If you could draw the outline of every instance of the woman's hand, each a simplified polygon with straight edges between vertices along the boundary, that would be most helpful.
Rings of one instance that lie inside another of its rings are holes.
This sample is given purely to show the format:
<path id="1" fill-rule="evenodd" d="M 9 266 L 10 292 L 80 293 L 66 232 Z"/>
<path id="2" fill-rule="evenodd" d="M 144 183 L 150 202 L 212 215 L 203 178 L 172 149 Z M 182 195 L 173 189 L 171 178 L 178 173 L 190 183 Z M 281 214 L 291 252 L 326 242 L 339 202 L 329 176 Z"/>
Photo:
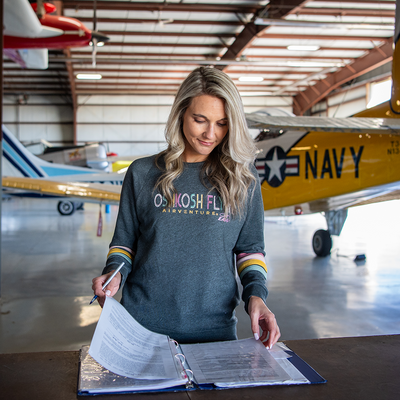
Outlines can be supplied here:
<path id="1" fill-rule="evenodd" d="M 271 349 L 273 345 L 277 342 L 280 336 L 280 331 L 275 318 L 275 315 L 270 311 L 261 298 L 255 296 L 251 296 L 248 305 L 248 311 L 251 321 L 251 327 L 255 338 L 259 337 L 259 326 L 263 331 L 260 339 L 268 349 Z M 267 338 L 268 336 L 268 341 L 264 342 Z"/>
<path id="2" fill-rule="evenodd" d="M 92 282 L 93 283 L 92 287 L 94 294 L 98 296 L 97 300 L 102 308 L 105 302 L 106 292 L 112 298 L 117 292 L 120 286 L 121 281 L 122 277 L 119 271 L 116 275 L 107 286 L 103 292 L 102 287 L 112 274 L 115 270 L 93 279 Z"/>

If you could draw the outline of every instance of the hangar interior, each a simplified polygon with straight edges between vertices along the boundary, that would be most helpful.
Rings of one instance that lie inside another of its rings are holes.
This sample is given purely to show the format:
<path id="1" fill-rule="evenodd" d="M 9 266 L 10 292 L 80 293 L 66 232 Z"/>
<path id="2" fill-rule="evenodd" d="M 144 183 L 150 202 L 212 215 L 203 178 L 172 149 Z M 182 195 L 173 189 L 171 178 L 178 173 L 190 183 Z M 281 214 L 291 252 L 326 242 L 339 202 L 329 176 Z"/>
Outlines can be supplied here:
<path id="1" fill-rule="evenodd" d="M 56 15 L 76 18 L 88 27 L 110 37 L 102 46 L 96 46 L 96 66 L 92 61 L 93 46 L 50 49 L 48 68 L 43 70 L 23 68 L 4 55 L 3 60 L 3 123 L 32 153 L 39 154 L 43 149 L 42 139 L 54 146 L 102 142 L 108 151 L 125 157 L 157 153 L 165 148 L 164 126 L 177 89 L 187 74 L 200 64 L 221 68 L 234 80 L 240 90 L 246 113 L 268 108 L 273 116 L 276 112 L 297 115 L 348 117 L 366 108 L 375 84 L 390 80 L 396 0 L 375 1 L 293 1 L 286 5 L 279 1 L 136 1 L 65 1 L 49 1 L 57 7 Z M 311 248 L 312 232 L 326 225 L 322 215 L 265 218 L 265 239 L 269 269 L 269 305 L 276 315 L 282 331 L 282 339 L 299 339 L 400 333 L 399 274 L 398 270 L 399 202 L 395 201 L 351 209 L 342 233 L 335 243 L 330 258 L 315 258 Z M 87 306 L 91 298 L 91 279 L 102 270 L 115 223 L 117 207 L 113 205 L 109 213 L 103 212 L 103 232 L 101 238 L 96 235 L 99 213 L 99 205 L 86 204 L 83 210 L 67 217 L 57 214 L 54 200 L 2 198 L 0 353 L 61 350 L 75 350 L 90 342 L 101 309 L 97 305 Z M 247 316 L 239 306 L 239 337 L 251 337 Z M 103 77 L 97 81 L 77 79 L 78 73 L 98 73 Z M 366 254 L 366 261 L 359 263 L 353 261 L 356 254 Z M 242 77 L 263 79 L 246 81 Z"/>

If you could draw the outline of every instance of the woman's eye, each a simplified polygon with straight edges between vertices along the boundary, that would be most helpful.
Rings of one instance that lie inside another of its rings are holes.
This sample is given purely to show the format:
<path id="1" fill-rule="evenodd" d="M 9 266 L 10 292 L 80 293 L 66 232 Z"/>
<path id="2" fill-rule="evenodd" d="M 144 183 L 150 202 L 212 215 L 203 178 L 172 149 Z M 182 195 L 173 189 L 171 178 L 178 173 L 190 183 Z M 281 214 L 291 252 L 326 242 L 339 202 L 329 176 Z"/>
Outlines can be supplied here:
<path id="1" fill-rule="evenodd" d="M 195 122 L 198 123 L 202 123 L 205 121 L 201 120 L 194 119 Z"/>
<path id="2" fill-rule="evenodd" d="M 223 127 L 227 126 L 227 123 L 218 123 L 218 126 Z"/>

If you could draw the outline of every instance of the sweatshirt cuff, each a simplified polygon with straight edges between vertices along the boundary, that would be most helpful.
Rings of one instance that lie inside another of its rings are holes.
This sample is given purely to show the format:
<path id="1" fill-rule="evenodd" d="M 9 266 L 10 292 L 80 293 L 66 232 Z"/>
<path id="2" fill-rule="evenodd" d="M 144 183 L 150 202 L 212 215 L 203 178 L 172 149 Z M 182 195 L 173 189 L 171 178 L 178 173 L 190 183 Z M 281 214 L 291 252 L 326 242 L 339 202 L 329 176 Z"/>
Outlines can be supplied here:
<path id="1" fill-rule="evenodd" d="M 257 271 L 249 271 L 242 279 L 242 284 L 243 288 L 242 299 L 245 305 L 245 309 L 248 314 L 248 306 L 249 300 L 251 296 L 255 296 L 261 298 L 265 304 L 268 294 L 268 290 L 266 286 L 266 280 L 263 274 Z"/>
<path id="2" fill-rule="evenodd" d="M 131 265 L 127 265 L 126 259 L 125 261 L 122 257 L 115 256 L 110 260 L 108 260 L 106 265 L 102 272 L 102 274 L 106 274 L 112 271 L 117 269 L 119 265 L 123 262 L 125 262 L 125 264 L 121 269 L 120 271 L 122 279 L 121 278 L 120 288 L 124 285 L 129 274 L 131 269 Z"/>

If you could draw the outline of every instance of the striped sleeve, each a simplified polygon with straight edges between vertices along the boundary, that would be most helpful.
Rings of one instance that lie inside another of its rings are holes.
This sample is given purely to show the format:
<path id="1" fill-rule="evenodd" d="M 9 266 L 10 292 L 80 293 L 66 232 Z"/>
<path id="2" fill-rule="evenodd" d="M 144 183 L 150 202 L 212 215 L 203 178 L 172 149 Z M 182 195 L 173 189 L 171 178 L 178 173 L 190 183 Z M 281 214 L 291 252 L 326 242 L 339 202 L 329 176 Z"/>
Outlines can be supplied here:
<path id="1" fill-rule="evenodd" d="M 120 287 L 122 287 L 126 280 L 132 268 L 133 261 L 135 254 L 130 248 L 121 246 L 111 246 L 107 255 L 107 259 L 105 268 L 103 270 L 103 274 L 109 273 L 110 271 L 115 270 L 117 265 L 123 261 L 126 263 L 123 267 L 120 272 L 122 277 Z"/>
<path id="2" fill-rule="evenodd" d="M 241 281 L 247 273 L 251 271 L 258 271 L 263 275 L 266 280 L 267 278 L 267 267 L 265 261 L 264 255 L 261 253 L 250 253 L 252 254 L 244 253 L 239 253 L 236 258 L 237 271 Z"/>
<path id="3" fill-rule="evenodd" d="M 107 255 L 107 263 L 108 265 L 110 260 L 111 262 L 114 257 L 115 259 L 117 255 L 121 257 L 126 261 L 130 268 L 132 265 L 132 261 L 134 254 L 132 250 L 126 247 L 112 246 L 112 248 L 111 246 Z"/>

